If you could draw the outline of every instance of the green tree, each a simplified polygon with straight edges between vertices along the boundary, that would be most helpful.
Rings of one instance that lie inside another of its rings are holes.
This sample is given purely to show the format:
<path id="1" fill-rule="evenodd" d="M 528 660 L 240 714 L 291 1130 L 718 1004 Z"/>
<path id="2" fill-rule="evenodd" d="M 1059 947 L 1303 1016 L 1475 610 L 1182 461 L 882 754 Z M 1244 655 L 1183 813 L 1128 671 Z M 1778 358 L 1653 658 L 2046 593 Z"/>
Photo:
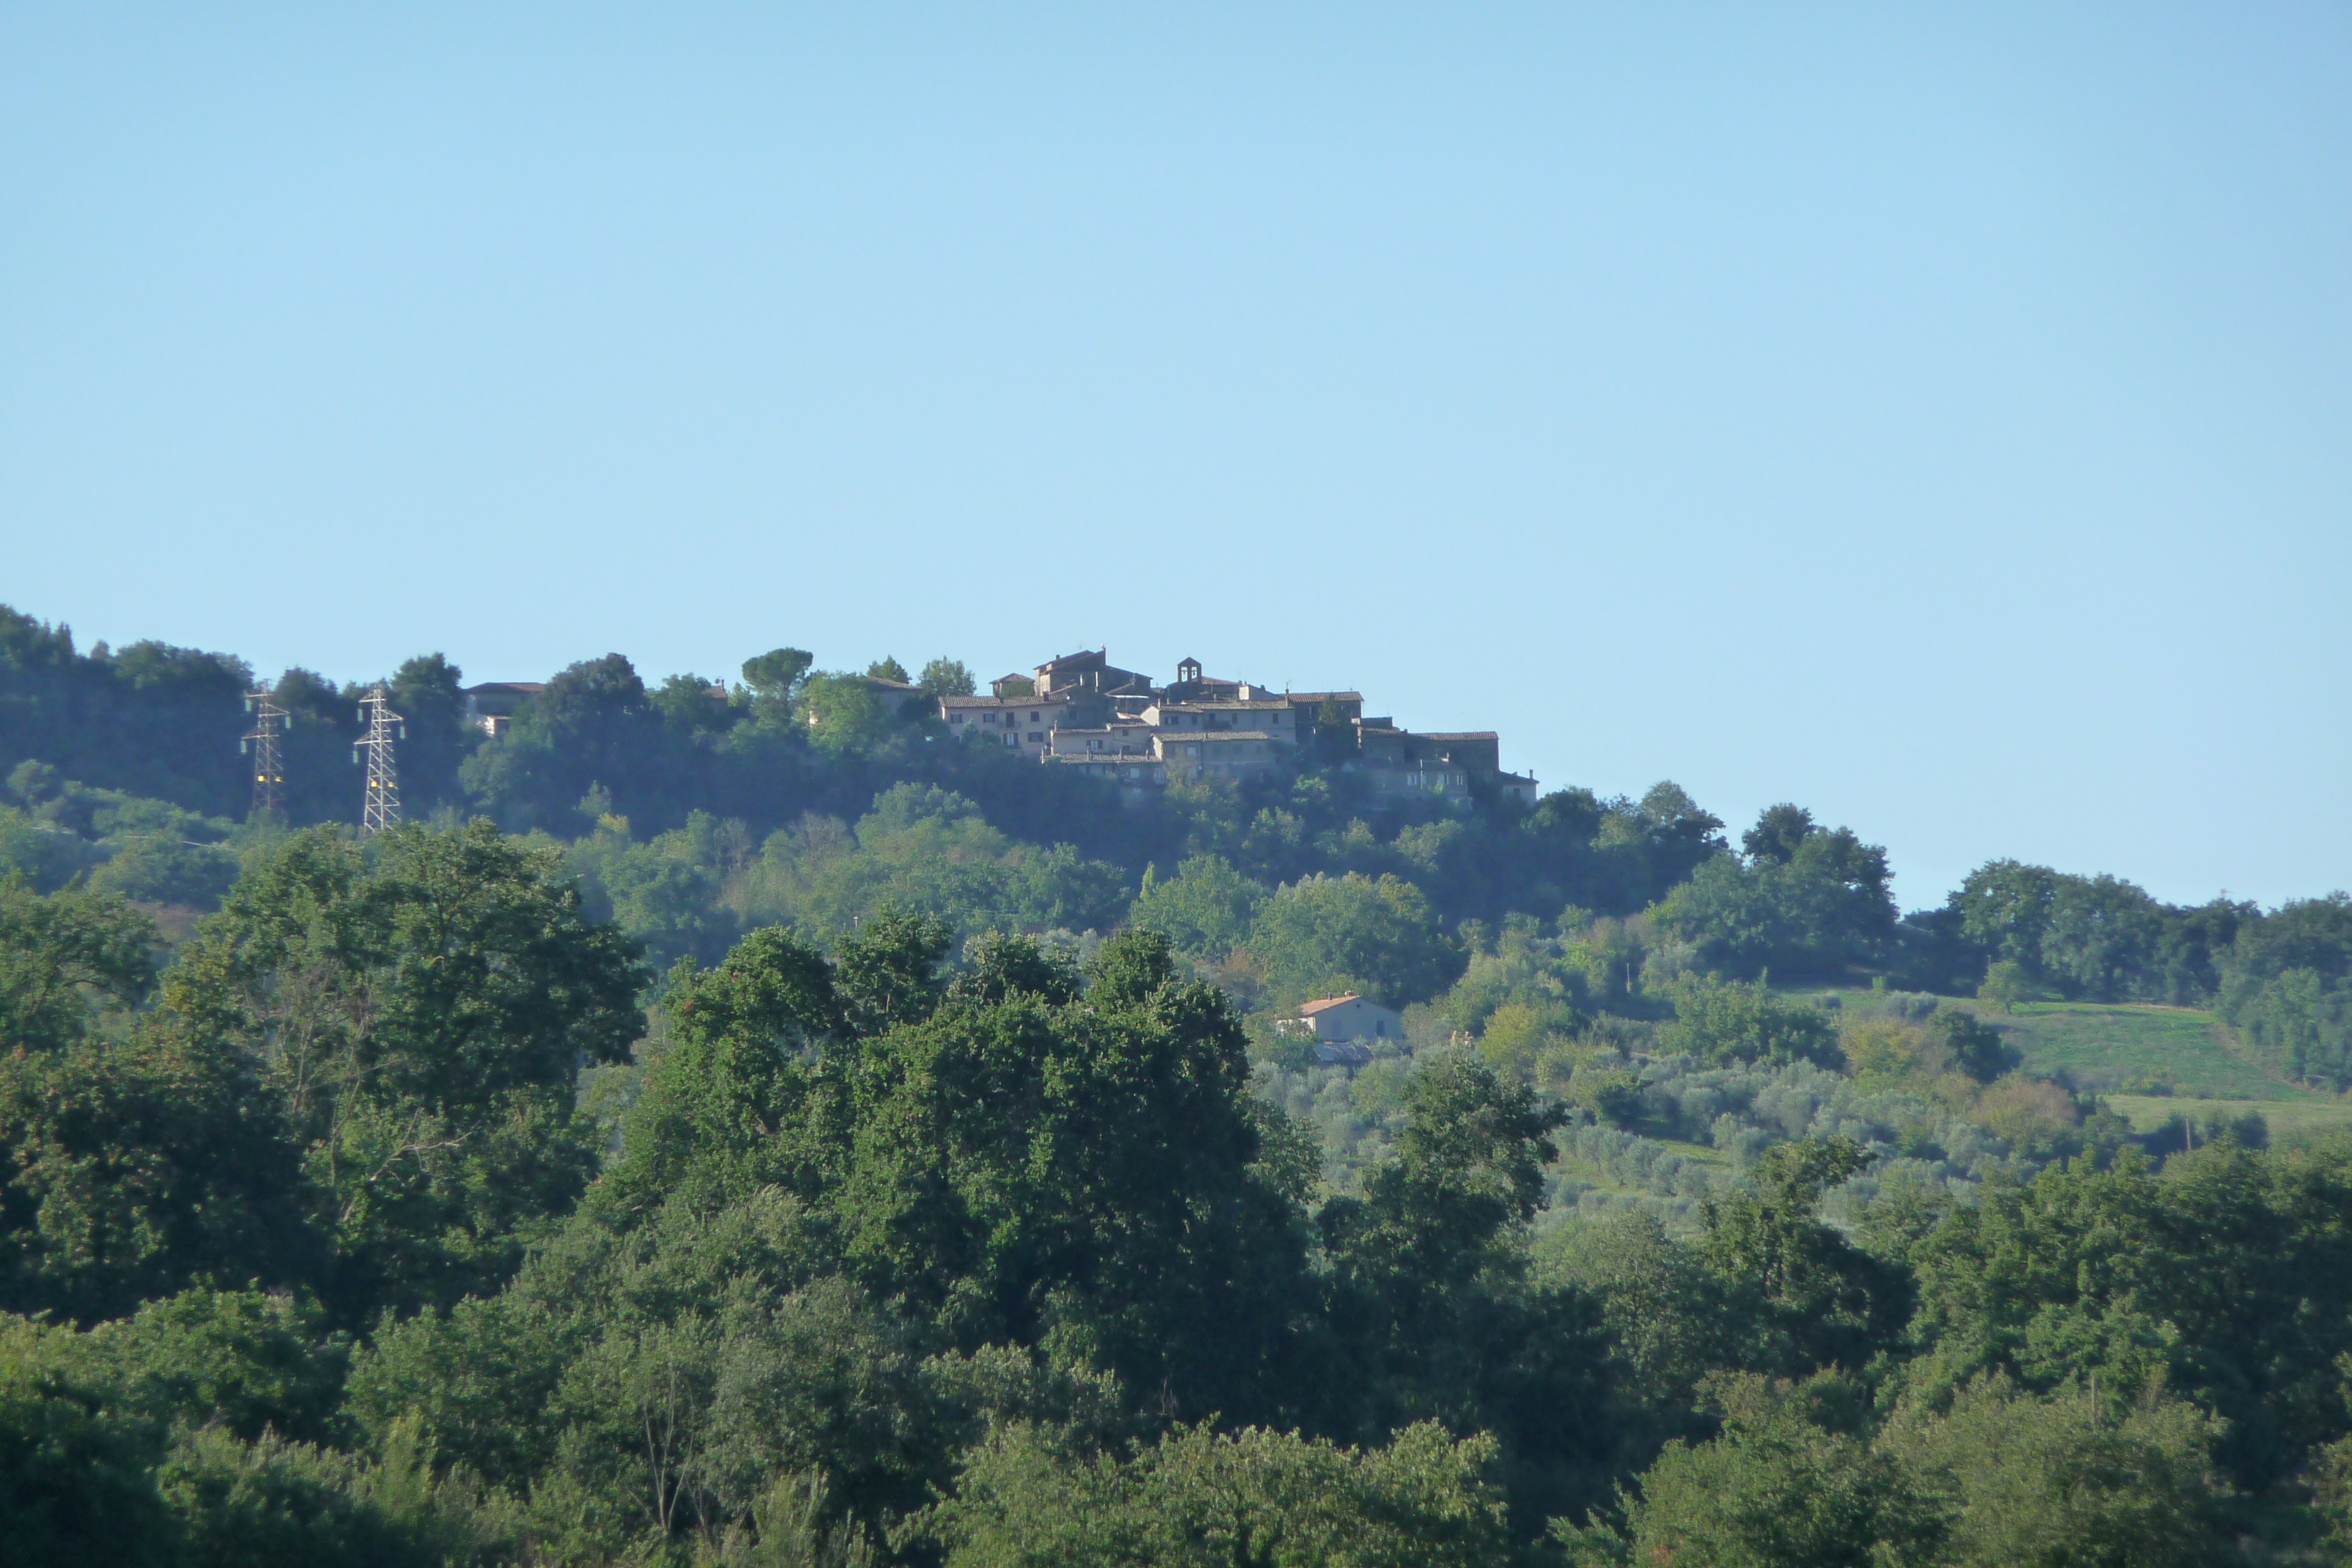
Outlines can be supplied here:
<path id="1" fill-rule="evenodd" d="M 372 1314 L 377 1306 L 450 1299 L 504 1277 L 534 1226 L 569 1207 L 594 1168 L 588 1126 L 572 1116 L 572 1078 L 580 1062 L 621 1060 L 643 1025 L 633 995 L 643 976 L 625 937 L 590 920 L 556 853 L 523 848 L 480 822 L 449 832 L 404 826 L 361 846 L 321 830 L 297 835 L 241 882 L 221 915 L 184 951 L 163 980 L 164 1011 L 184 1037 L 237 1050 L 257 1064 L 287 1109 L 313 1182 L 329 1198 L 340 1257 L 331 1295 L 344 1312 Z"/>
<path id="2" fill-rule="evenodd" d="M 1527 1229 L 1544 1195 L 1543 1166 L 1557 1154 L 1549 1137 L 1567 1113 L 1468 1057 L 1447 1053 L 1423 1064 L 1404 1084 L 1405 1123 L 1391 1157 L 1366 1175 L 1362 1199 L 1333 1198 L 1318 1216 L 1332 1267 L 1328 1318 L 1341 1357 L 1354 1373 L 1325 1393 L 1336 1428 L 1371 1436 L 1417 1419 L 1439 1419 L 1454 1430 L 1488 1429 L 1500 1439 L 1499 1471 L 1517 1514 L 1533 1519 L 1593 1501 L 1618 1439 L 1608 1423 L 1605 1335 L 1591 1298 L 1529 1280 Z"/>
<path id="3" fill-rule="evenodd" d="M 878 696 L 866 678 L 849 675 L 821 672 L 808 677 L 799 689 L 796 710 L 805 716 L 810 739 L 820 750 L 832 756 L 843 757 L 869 752 L 898 732 L 900 716 Z"/>
<path id="4" fill-rule="evenodd" d="M 1444 933 L 1427 897 L 1414 885 L 1392 875 L 1373 879 L 1352 872 L 1341 877 L 1315 875 L 1278 889 L 1257 908 L 1246 949 L 1249 962 L 1263 973 L 1278 1000 L 1295 1001 L 1345 986 L 1394 1005 L 1426 998 L 1444 989 L 1459 973 L 1462 958 L 1458 946 Z"/>
<path id="5" fill-rule="evenodd" d="M 163 1447 L 163 1429 L 154 1423 L 110 1417 L 100 1395 L 58 1375 L 21 1332 L 0 1331 L 0 1532 L 16 1562 L 80 1568 L 180 1568 L 179 1537 L 151 1473 Z"/>
<path id="6" fill-rule="evenodd" d="M 2026 986 L 2023 966 L 2012 960 L 1998 960 L 1989 965 L 1983 981 L 1978 991 L 1978 998 L 1993 1010 L 2003 1015 L 2012 1014 L 2025 994 Z"/>
<path id="7" fill-rule="evenodd" d="M 1907 1283 L 1898 1271 L 1853 1246 L 1817 1216 L 1822 1196 L 1869 1163 L 1871 1155 L 1843 1135 L 1802 1140 L 1767 1151 L 1752 1170 L 1753 1193 L 1736 1191 L 1703 1202 L 1700 1256 L 1717 1277 L 1760 1298 L 1759 1344 L 1749 1355 L 1766 1364 L 1785 1358 L 1789 1370 L 1801 1372 L 1831 1363 L 1858 1369 L 1897 1334 L 1911 1307 Z"/>
<path id="8" fill-rule="evenodd" d="M 1268 892 L 1263 885 L 1243 876 L 1220 856 L 1198 856 L 1183 860 L 1174 879 L 1158 880 L 1150 870 L 1128 916 L 1131 925 L 1162 933 L 1181 952 L 1212 962 L 1222 962 L 1250 935 L 1254 915 Z"/>
<path id="9" fill-rule="evenodd" d="M 942 657 L 934 658 L 926 663 L 916 683 L 923 692 L 933 697 L 961 696 L 967 697 L 975 694 L 976 683 L 971 672 L 961 661 Z"/>
<path id="10" fill-rule="evenodd" d="M 37 1055 L 19 1051 L 0 1059 L 0 1308 L 87 1321 L 126 1314 L 141 1301 L 201 1283 L 289 1285 L 320 1279 L 327 1247 L 310 1226 L 301 1165 L 275 1098 L 239 1053 L 168 1027 L 142 1026 L 122 1042 L 87 1040 Z"/>
<path id="11" fill-rule="evenodd" d="M 21 876 L 0 879 L 0 1048 L 35 1053 L 58 1051 L 82 1039 L 102 1015 L 120 1014 L 143 1002 L 152 985 L 161 940 L 151 921 L 115 897 L 68 891 L 39 897 Z"/>
<path id="12" fill-rule="evenodd" d="M 911 684 L 911 679 L 904 666 L 893 657 L 886 656 L 881 659 L 871 662 L 864 673 L 870 679 L 885 679 L 903 684 Z"/>
<path id="13" fill-rule="evenodd" d="M 1822 1401 L 1822 1384 L 1797 1388 L 1752 1376 L 1728 1379 L 1717 1387 L 1727 1405 L 1722 1436 L 1695 1447 L 1674 1440 L 1623 1500 L 1624 1527 L 1554 1525 L 1571 1563 L 1585 1564 L 1673 1563 L 1678 1568 L 1876 1568 L 1935 1562 L 1948 1526 L 1936 1499 L 1922 1492 L 1900 1464 L 1837 1425 L 1835 1401 Z"/>
<path id="14" fill-rule="evenodd" d="M 1805 1061 L 1833 1068 L 1842 1061 L 1835 1027 L 1822 1009 L 1807 1002 L 1783 997 L 1764 987 L 1697 976 L 1678 981 L 1672 992 L 1675 1018 L 1659 1032 L 1659 1046 L 1667 1052 L 1687 1053 L 1710 1067 L 1751 1062 L 1779 1065 Z"/>
<path id="15" fill-rule="evenodd" d="M 1998 1376 L 1960 1389 L 1942 1415 L 1917 1408 L 1897 1415 L 1879 1445 L 1917 1477 L 1922 1490 L 1946 1499 L 1951 1523 L 1946 1559 L 1958 1568 L 2008 1568 L 2013 1564 L 2112 1565 L 2116 1568 L 2189 1568 L 2215 1560 L 2228 1491 L 2207 1455 L 2215 1430 L 2210 1418 L 2185 1402 L 2151 1393 L 2121 1409 L 2076 1384 L 2038 1400 Z"/>
<path id="16" fill-rule="evenodd" d="M 951 1568 L 1011 1568 L 1017 1564 L 1055 1563 L 1078 1568 L 1224 1568 L 1228 1564 L 1273 1563 L 1311 1568 L 1476 1568 L 1510 1560 L 1511 1545 L 1500 1498 L 1481 1475 L 1493 1448 L 1483 1436 L 1457 1442 L 1433 1422 L 1408 1426 L 1386 1447 L 1359 1449 L 1255 1427 L 1223 1435 L 1202 1425 L 1180 1428 L 1125 1463 L 1103 1453 L 1076 1450 L 1057 1434 L 1024 1423 L 999 1428 L 969 1459 L 955 1496 L 932 1510 L 926 1522 L 931 1537 L 946 1545 Z"/>

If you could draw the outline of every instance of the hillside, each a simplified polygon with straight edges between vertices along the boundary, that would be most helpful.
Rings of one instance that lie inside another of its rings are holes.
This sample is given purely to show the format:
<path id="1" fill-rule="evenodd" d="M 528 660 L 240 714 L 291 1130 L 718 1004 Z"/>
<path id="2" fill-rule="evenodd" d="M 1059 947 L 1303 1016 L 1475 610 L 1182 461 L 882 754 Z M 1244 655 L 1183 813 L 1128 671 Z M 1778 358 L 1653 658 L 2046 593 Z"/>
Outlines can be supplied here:
<path id="1" fill-rule="evenodd" d="M 2116 878 L 1984 866 L 1940 909 L 1893 905 L 1884 849 L 1777 805 L 1736 837 L 1663 782 L 1637 801 L 1571 787 L 1527 798 L 1496 736 L 1412 735 L 1346 707 L 1358 694 L 1261 695 L 1187 667 L 1178 685 L 1071 697 L 1066 730 L 1027 717 L 1098 654 L 1042 666 L 1019 700 L 929 693 L 896 668 L 835 673 L 788 648 L 747 660 L 740 687 L 679 675 L 650 689 L 618 655 L 507 686 L 494 723 L 468 725 L 459 677 L 436 655 L 392 683 L 419 735 L 411 820 L 367 837 L 325 789 L 242 810 L 209 775 L 237 661 L 151 647 L 78 653 L 68 636 L 0 619 L 0 1450 L 30 1457 L 0 1507 L 0 1531 L 40 1543 L 12 1498 L 74 1499 L 73 1528 L 104 1539 L 79 1560 L 369 1563 L 404 1568 L 1208 1562 L 1197 1521 L 1244 1518 L 1269 1561 L 1499 1564 L 1623 1562 L 1647 1514 L 1874 1478 L 1857 1530 L 1903 1550 L 1783 1561 L 2011 1562 L 1954 1556 L 1937 1510 L 1998 1502 L 2104 1546 L 2133 1509 L 2184 1521 L 2158 1539 L 2259 1542 L 2270 1561 L 2336 1527 L 2297 1478 L 2352 1464 L 2352 906 L 2166 906 Z M 315 776 L 349 691 L 292 670 L 271 686 Z M 131 758 L 89 715 L 163 712 L 180 739 Z M 1694 1482 L 1692 1467 L 1780 1467 L 1738 1483 Z"/>

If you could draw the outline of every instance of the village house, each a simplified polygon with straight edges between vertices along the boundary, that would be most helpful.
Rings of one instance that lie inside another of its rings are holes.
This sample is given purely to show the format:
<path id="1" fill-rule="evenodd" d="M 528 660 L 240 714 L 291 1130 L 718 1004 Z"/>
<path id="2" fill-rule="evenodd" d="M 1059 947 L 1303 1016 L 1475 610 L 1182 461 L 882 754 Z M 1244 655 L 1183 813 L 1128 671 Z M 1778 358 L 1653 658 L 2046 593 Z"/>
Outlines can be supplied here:
<path id="1" fill-rule="evenodd" d="M 956 739 L 1002 747 L 1042 759 L 1049 753 L 1054 733 L 1066 722 L 1076 700 L 1067 694 L 1050 696 L 1003 697 L 954 696 L 938 698 L 940 717 Z"/>
<path id="2" fill-rule="evenodd" d="M 460 694 L 465 699 L 464 721 L 468 728 L 478 729 L 494 739 L 506 734 L 513 718 L 523 703 L 545 692 L 545 682 L 488 682 L 462 689 Z"/>
<path id="3" fill-rule="evenodd" d="M 1267 699 L 1171 702 L 1162 699 L 1155 700 L 1138 715 L 1140 721 L 1166 732 L 1183 731 L 1258 730 L 1288 741 L 1295 739 L 1296 710 L 1286 699 Z"/>
<path id="4" fill-rule="evenodd" d="M 1171 777 L 1182 779 L 1238 778 L 1268 772 L 1282 762 L 1290 749 L 1287 741 L 1261 731 L 1219 731 L 1173 735 L 1163 731 L 1157 739 L 1158 756 L 1167 765 Z"/>
<path id="5" fill-rule="evenodd" d="M 1403 1041 L 1402 1015 L 1352 993 L 1303 1003 L 1294 1016 L 1277 1021 L 1278 1033 L 1308 1035 L 1319 1042 L 1334 1044 L 1351 1041 Z"/>

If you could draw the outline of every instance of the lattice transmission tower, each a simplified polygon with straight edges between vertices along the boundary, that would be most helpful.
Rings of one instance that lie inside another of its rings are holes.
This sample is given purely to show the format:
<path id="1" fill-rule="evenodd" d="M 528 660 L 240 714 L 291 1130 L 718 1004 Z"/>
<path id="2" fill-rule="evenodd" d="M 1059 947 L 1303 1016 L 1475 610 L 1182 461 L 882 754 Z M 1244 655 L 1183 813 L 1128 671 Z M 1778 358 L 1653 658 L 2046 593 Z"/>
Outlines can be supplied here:
<path id="1" fill-rule="evenodd" d="M 366 789 L 362 817 L 362 837 L 371 836 L 401 821 L 401 813 L 394 744 L 396 738 L 405 738 L 403 718 L 390 710 L 384 682 L 375 682 L 360 706 L 359 716 L 367 726 L 366 734 L 354 744 L 353 759 L 356 763 L 364 752 L 367 764 Z"/>
<path id="2" fill-rule="evenodd" d="M 240 752 L 251 759 L 253 781 L 249 816 L 257 819 L 266 814 L 283 814 L 284 771 L 280 736 L 290 728 L 291 712 L 274 703 L 272 692 L 265 689 L 247 695 L 245 708 L 255 719 L 255 727 L 240 739 Z"/>

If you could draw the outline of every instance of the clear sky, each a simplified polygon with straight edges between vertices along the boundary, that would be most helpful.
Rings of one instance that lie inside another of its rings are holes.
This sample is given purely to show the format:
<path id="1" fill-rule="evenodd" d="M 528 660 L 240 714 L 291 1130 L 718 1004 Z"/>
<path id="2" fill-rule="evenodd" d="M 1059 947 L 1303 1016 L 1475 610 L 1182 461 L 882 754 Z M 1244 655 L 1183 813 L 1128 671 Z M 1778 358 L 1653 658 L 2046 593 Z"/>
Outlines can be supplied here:
<path id="1" fill-rule="evenodd" d="M 653 6 L 38 5 L 0 5 L 0 599 L 95 639 L 165 638 L 355 679 L 441 648 L 476 679 L 527 679 L 617 648 L 651 679 L 794 643 L 834 668 L 951 653 L 985 677 L 1087 645 L 1166 678 L 1180 657 L 1275 686 L 1353 685 L 1407 727 L 1500 729 L 1507 765 L 1614 794 L 1672 776 L 1736 827 L 1782 798 L 1886 845 L 1911 908 L 1996 855 L 2129 876 L 2167 899 L 2297 897 L 2351 884 L 2352 10 L 2335 5 Z"/>

